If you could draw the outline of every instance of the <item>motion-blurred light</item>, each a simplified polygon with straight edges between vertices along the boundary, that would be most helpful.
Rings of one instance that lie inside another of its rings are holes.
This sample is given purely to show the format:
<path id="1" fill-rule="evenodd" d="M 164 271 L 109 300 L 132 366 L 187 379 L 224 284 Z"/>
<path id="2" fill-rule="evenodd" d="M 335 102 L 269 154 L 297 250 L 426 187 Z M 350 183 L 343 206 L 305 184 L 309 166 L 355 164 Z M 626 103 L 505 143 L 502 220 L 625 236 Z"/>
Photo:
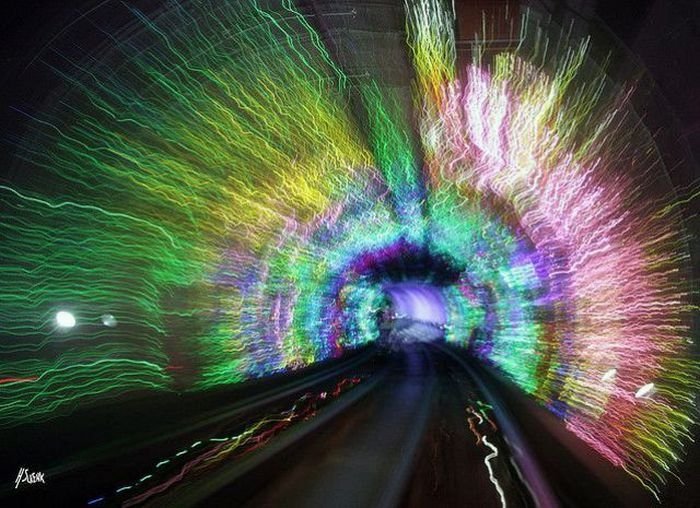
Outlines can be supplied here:
<path id="1" fill-rule="evenodd" d="M 640 388 L 635 394 L 635 398 L 641 398 L 645 397 L 649 395 L 653 392 L 655 386 L 654 383 L 648 383 Z"/>
<path id="2" fill-rule="evenodd" d="M 111 314 L 104 314 L 101 316 L 101 320 L 104 326 L 111 327 L 116 327 L 117 325 L 117 321 L 115 317 Z"/>

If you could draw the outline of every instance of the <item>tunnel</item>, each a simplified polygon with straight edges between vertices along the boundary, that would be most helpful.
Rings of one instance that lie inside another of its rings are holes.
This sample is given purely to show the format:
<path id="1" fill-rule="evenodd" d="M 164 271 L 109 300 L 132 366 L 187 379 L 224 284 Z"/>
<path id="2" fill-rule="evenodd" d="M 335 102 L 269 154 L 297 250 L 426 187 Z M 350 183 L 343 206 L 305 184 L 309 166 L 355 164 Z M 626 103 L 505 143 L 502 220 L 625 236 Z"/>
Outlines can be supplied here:
<path id="1" fill-rule="evenodd" d="M 700 193 L 697 80 L 700 9 L 693 2 L 562 0 L 74 0 L 61 3 L 33 0 L 2 8 L 0 99 L 0 451 L 0 506 L 464 507 L 700 507 L 698 429 L 698 225 Z"/>

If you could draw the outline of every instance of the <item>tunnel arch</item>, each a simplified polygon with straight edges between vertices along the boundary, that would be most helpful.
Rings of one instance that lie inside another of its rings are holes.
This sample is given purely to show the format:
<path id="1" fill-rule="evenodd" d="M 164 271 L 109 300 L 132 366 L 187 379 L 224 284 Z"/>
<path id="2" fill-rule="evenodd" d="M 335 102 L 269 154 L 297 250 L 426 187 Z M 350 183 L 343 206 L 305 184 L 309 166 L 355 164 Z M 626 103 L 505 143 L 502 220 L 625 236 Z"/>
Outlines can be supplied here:
<path id="1" fill-rule="evenodd" d="M 465 347 L 548 408 L 587 444 L 655 490 L 660 470 L 676 460 L 695 417 L 698 365 L 689 353 L 691 305 L 687 235 L 671 189 L 664 188 L 663 163 L 629 102 L 629 90 L 612 83 L 590 56 L 589 42 L 569 39 L 538 17 L 524 18 L 521 44 L 456 69 L 453 13 L 438 0 L 406 3 L 406 36 L 414 75 L 405 89 L 385 83 L 369 71 L 352 76 L 334 60 L 302 9 L 289 3 L 256 2 L 241 8 L 209 2 L 181 2 L 149 15 L 130 8 L 130 25 L 87 55 L 56 51 L 46 62 L 61 85 L 45 105 L 21 112 L 29 134 L 17 148 L 13 181 L 2 185 L 4 283 L 2 332 L 17 341 L 0 349 L 7 374 L 0 400 L 2 425 L 16 425 L 29 418 L 45 418 L 103 398 L 143 390 L 203 390 L 308 366 L 377 340 L 374 312 L 384 297 L 382 284 L 434 264 L 447 305 L 446 340 Z M 73 308 L 77 327 L 58 331 L 55 313 Z M 658 398 L 636 395 L 653 380 Z M 561 50 L 547 53 L 544 33 L 554 38 Z M 103 315 L 113 315 L 116 326 L 104 325 Z"/>

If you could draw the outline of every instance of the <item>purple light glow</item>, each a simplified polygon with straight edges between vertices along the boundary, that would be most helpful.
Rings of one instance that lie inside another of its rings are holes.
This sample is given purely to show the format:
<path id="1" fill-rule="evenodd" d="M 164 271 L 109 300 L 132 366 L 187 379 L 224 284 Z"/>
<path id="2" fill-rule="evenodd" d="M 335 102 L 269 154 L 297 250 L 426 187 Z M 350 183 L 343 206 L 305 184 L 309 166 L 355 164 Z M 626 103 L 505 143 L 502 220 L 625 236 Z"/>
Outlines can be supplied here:
<path id="1" fill-rule="evenodd" d="M 384 290 L 391 300 L 392 304 L 392 309 L 395 315 L 419 321 L 426 322 L 438 325 L 442 325 L 446 323 L 446 318 L 445 303 L 440 289 L 434 286 L 428 284 L 413 282 L 405 282 L 385 286 Z"/>

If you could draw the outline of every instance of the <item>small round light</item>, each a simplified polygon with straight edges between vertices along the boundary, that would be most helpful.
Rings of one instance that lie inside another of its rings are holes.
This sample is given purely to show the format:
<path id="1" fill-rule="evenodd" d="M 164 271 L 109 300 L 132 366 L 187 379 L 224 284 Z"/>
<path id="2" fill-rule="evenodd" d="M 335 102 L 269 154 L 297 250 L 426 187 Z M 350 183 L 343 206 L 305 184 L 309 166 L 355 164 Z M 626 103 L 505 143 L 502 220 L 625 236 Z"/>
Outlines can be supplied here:
<path id="1" fill-rule="evenodd" d="M 76 320 L 73 314 L 69 312 L 65 311 L 59 311 L 56 315 L 56 322 L 59 327 L 64 328 L 71 328 L 75 326 Z"/>
<path id="2" fill-rule="evenodd" d="M 111 314 L 104 314 L 101 316 L 101 320 L 104 326 L 111 327 L 116 327 L 117 325 L 117 321 L 115 317 Z"/>

